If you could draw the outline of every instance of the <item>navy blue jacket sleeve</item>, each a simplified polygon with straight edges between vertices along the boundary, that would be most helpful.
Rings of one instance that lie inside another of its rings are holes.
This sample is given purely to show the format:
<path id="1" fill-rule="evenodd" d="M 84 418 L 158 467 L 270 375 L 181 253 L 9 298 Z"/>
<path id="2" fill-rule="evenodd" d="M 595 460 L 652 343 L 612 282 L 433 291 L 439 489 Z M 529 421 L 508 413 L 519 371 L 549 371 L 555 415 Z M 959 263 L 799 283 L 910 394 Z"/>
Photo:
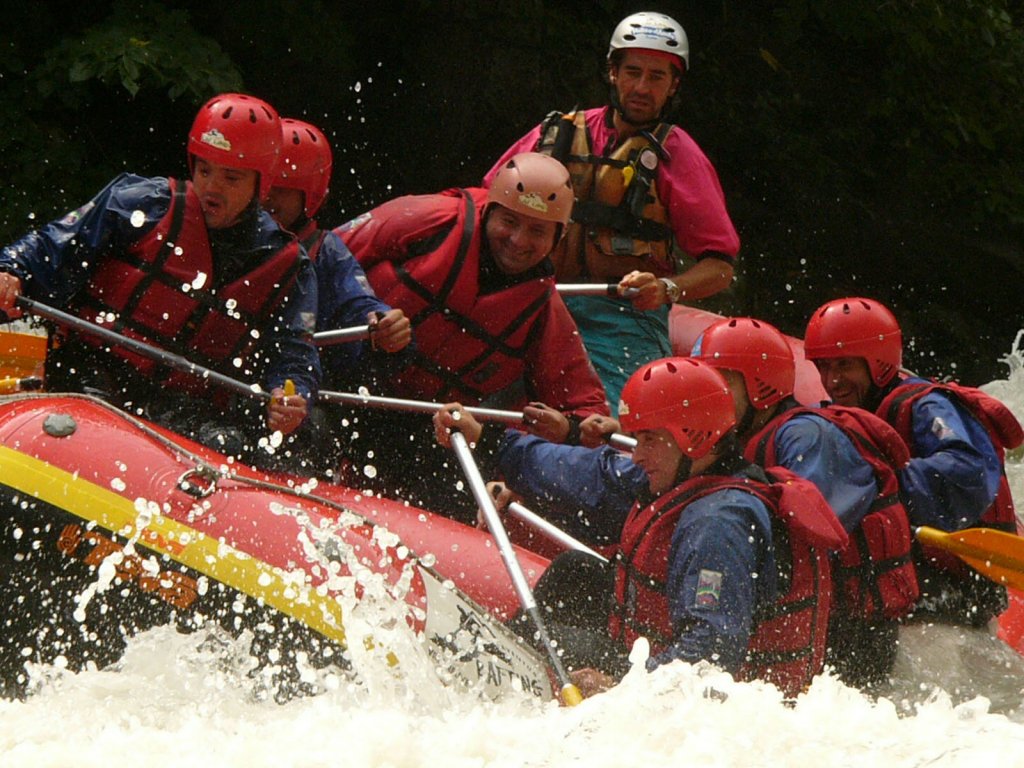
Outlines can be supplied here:
<path id="1" fill-rule="evenodd" d="M 327 231 L 319 250 L 316 263 L 319 293 L 318 331 L 349 327 L 366 324 L 370 312 L 386 312 L 392 308 L 379 299 L 373 290 L 361 266 L 335 231 Z"/>
<path id="2" fill-rule="evenodd" d="M 526 504 L 555 522 L 566 524 L 574 534 L 594 543 L 619 541 L 623 523 L 639 492 L 647 487 L 646 473 L 632 462 L 629 456 L 609 447 L 587 448 L 553 443 L 509 428 L 505 434 L 495 458 L 497 470 L 511 489 L 523 496 Z"/>
<path id="3" fill-rule="evenodd" d="M 30 297 L 62 307 L 84 285 L 98 258 L 109 249 L 129 246 L 151 230 L 166 214 L 170 201 L 170 187 L 166 178 L 146 178 L 123 173 L 113 180 L 89 202 L 61 218 L 27 234 L 0 252 L 0 271 L 12 273 L 21 279 L 23 292 Z"/>
<path id="4" fill-rule="evenodd" d="M 316 264 L 319 294 L 317 320 L 317 332 L 366 325 L 371 313 L 388 311 L 392 308 L 378 298 L 370 285 L 362 268 L 336 232 L 328 231 L 319 249 Z M 337 370 L 339 374 L 344 374 L 359 360 L 368 344 L 365 340 L 326 347 L 323 354 L 325 373 L 329 378 L 332 371 Z"/>
<path id="5" fill-rule="evenodd" d="M 777 432 L 775 446 L 777 463 L 813 483 L 820 491 L 848 533 L 854 531 L 869 511 L 878 493 L 877 479 L 871 466 L 858 452 L 850 439 L 835 425 L 823 418 L 812 414 L 798 414 L 782 425 Z"/>
<path id="6" fill-rule="evenodd" d="M 267 362 L 263 385 L 269 390 L 283 386 L 286 379 L 291 379 L 295 385 L 297 393 L 309 399 L 315 399 L 322 376 L 320 359 L 312 340 L 312 334 L 315 327 L 317 306 L 317 278 L 311 262 L 303 254 L 304 264 L 297 274 L 295 284 L 287 298 L 282 314 L 263 347 Z"/>
<path id="7" fill-rule="evenodd" d="M 976 524 L 983 513 L 994 501 L 1001 479 L 1001 465 L 989 436 L 977 419 L 943 393 L 933 391 L 913 403 L 911 461 L 900 474 L 901 496 L 914 525 L 926 525 L 949 531 L 958 530 Z"/>
<path id="8" fill-rule="evenodd" d="M 754 627 L 754 618 L 759 607 L 775 599 L 777 587 L 776 565 L 771 535 L 770 513 L 761 501 L 751 494 L 734 489 L 725 489 L 705 496 L 687 506 L 677 525 L 672 538 L 666 587 L 674 640 L 668 648 L 648 660 L 648 669 L 678 659 L 693 663 L 707 659 L 733 674 L 742 666 Z"/>

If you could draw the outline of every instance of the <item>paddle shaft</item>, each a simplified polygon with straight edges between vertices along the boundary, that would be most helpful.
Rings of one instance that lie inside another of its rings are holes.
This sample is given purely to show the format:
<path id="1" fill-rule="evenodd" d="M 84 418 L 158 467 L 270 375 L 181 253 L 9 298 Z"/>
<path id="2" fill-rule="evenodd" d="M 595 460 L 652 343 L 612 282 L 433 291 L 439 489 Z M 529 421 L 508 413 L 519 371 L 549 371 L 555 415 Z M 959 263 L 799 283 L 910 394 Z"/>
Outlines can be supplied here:
<path id="1" fill-rule="evenodd" d="M 620 290 L 617 283 L 581 283 L 577 284 L 556 284 L 557 292 L 562 296 L 606 296 L 618 298 L 630 298 L 638 293 L 638 288 L 627 288 Z"/>
<path id="2" fill-rule="evenodd" d="M 255 385 L 249 385 L 192 362 L 181 356 L 129 337 L 23 296 L 19 296 L 15 303 L 21 309 L 103 340 L 165 365 L 170 368 L 206 379 L 226 389 L 261 399 L 269 399 L 271 395 Z"/>
<path id="3" fill-rule="evenodd" d="M 346 328 L 319 332 L 313 334 L 313 340 L 315 345 L 319 347 L 326 346 L 331 346 L 339 344 L 369 339 L 372 333 L 372 328 L 368 325 L 363 325 Z"/>
<path id="4" fill-rule="evenodd" d="M 584 552 L 606 563 L 608 559 L 585 544 L 518 502 L 511 502 L 508 506 L 509 512 L 521 520 L 534 527 L 554 541 L 569 549 Z"/>
<path id="5" fill-rule="evenodd" d="M 318 395 L 319 401 L 344 404 L 363 405 L 388 410 L 415 412 L 433 414 L 444 406 L 436 402 L 364 394 L 321 390 Z M 524 412 L 478 407 L 464 407 L 465 411 L 480 421 L 494 421 L 512 426 L 524 424 Z M 612 433 L 606 438 L 610 445 L 625 451 L 632 451 L 636 444 L 635 439 L 620 433 Z"/>
<path id="6" fill-rule="evenodd" d="M 348 404 L 366 405 L 383 409 L 427 413 L 432 414 L 441 408 L 442 404 L 433 402 L 380 396 L 358 393 L 351 393 L 320 390 L 318 397 L 321 401 Z M 496 421 L 511 424 L 520 424 L 523 420 L 523 412 L 509 411 L 477 407 L 465 407 L 465 411 L 482 421 Z"/>
<path id="7" fill-rule="evenodd" d="M 478 505 L 483 513 L 489 529 L 496 543 L 523 610 L 529 615 L 548 654 L 553 669 L 561 685 L 561 698 L 566 705 L 573 706 L 583 699 L 576 685 L 571 682 L 549 637 L 532 591 L 514 551 L 493 500 L 489 495 L 465 436 L 456 430 L 451 433 L 451 443 Z"/>

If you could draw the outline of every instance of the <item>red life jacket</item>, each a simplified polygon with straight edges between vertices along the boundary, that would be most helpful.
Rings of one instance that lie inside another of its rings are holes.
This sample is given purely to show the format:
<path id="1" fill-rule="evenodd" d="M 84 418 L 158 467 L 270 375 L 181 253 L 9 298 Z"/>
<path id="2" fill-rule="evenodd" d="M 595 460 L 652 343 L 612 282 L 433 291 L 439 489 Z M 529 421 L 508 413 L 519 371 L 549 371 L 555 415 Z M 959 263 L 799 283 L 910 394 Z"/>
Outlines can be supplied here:
<path id="1" fill-rule="evenodd" d="M 776 466 L 775 438 L 778 429 L 795 415 L 808 414 L 824 419 L 838 428 L 848 437 L 862 458 L 873 470 L 879 491 L 869 511 L 840 554 L 836 575 L 837 592 L 843 614 L 868 620 L 905 617 L 912 609 L 921 595 L 912 556 L 913 538 L 907 513 L 900 500 L 898 470 L 910 460 L 907 448 L 897 433 L 881 419 L 862 409 L 836 406 L 821 408 L 797 408 L 788 410 L 771 421 L 746 444 L 745 458 L 761 466 Z"/>
<path id="2" fill-rule="evenodd" d="M 72 310 L 81 317 L 137 339 L 141 339 L 210 368 L 236 372 L 232 361 L 245 358 L 259 342 L 253 331 L 261 338 L 269 332 L 278 310 L 293 285 L 301 263 L 298 245 L 293 241 L 231 283 L 215 289 L 211 251 L 201 207 L 189 181 L 182 190 L 177 182 L 170 178 L 171 204 L 162 221 L 124 253 L 112 252 L 100 262 L 85 289 L 72 301 Z M 153 376 L 158 363 L 115 346 L 110 353 L 127 360 L 145 376 Z M 166 381 L 174 388 L 205 389 L 203 380 L 174 372 Z M 102 345 L 83 333 L 82 340 L 94 346 Z"/>
<path id="3" fill-rule="evenodd" d="M 413 244 L 409 250 L 417 254 L 403 262 L 381 261 L 366 269 L 367 276 L 381 300 L 392 307 L 402 307 L 413 326 L 416 343 L 412 363 L 395 378 L 396 391 L 415 392 L 418 397 L 478 404 L 487 396 L 507 388 L 522 376 L 527 366 L 526 357 L 536 321 L 555 295 L 553 277 L 531 279 L 482 294 L 479 283 L 482 224 L 479 210 L 487 190 L 479 190 L 480 200 L 476 200 L 470 191 L 463 189 L 451 202 L 455 212 L 451 226 L 422 244 Z"/>
<path id="4" fill-rule="evenodd" d="M 737 676 L 741 679 L 761 678 L 775 684 L 788 695 L 796 695 L 823 669 L 832 592 L 830 553 L 845 545 L 848 537 L 825 500 L 811 483 L 780 467 L 774 467 L 760 480 L 748 477 L 702 475 L 690 479 L 647 506 L 634 505 L 624 526 L 615 576 L 616 607 L 608 623 L 611 635 L 630 646 L 640 634 L 648 637 L 654 653 L 663 650 L 673 639 L 665 587 L 671 538 L 678 522 L 691 502 L 730 487 L 752 494 L 763 502 L 773 516 L 772 540 L 780 570 L 780 593 L 773 604 L 759 608 L 748 649 L 747 660 Z"/>
<path id="5" fill-rule="evenodd" d="M 1005 451 L 1024 444 L 1024 430 L 1012 412 L 1001 402 L 976 388 L 963 386 L 955 383 L 921 382 L 912 381 L 899 384 L 884 398 L 877 411 L 878 415 L 893 426 L 902 437 L 912 452 L 912 418 L 913 404 L 922 397 L 936 390 L 946 394 L 963 406 L 979 421 L 989 435 L 1001 464 L 1005 463 Z M 994 503 L 980 517 L 979 525 L 1015 533 L 1017 524 L 1013 501 L 1004 468 Z M 964 573 L 967 569 L 961 560 L 954 555 L 932 547 L 922 547 L 922 556 L 941 569 L 956 573 Z"/>

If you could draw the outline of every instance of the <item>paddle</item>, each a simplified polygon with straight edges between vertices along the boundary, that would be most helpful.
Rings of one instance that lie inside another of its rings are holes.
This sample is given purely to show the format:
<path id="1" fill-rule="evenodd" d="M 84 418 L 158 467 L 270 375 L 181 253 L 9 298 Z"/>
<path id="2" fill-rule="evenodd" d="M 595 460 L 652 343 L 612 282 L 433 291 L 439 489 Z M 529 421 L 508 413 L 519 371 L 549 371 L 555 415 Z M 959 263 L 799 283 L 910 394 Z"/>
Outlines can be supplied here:
<path id="1" fill-rule="evenodd" d="M 924 525 L 915 530 L 918 541 L 953 553 L 978 572 L 1001 585 L 1024 591 L 1024 537 L 990 528 L 971 528 L 948 533 Z"/>
<path id="2" fill-rule="evenodd" d="M 321 390 L 318 395 L 320 401 L 345 404 L 364 405 L 381 409 L 434 414 L 443 407 L 441 403 L 383 396 L 376 396 L 365 393 L 352 393 Z M 480 421 L 494 421 L 511 425 L 519 425 L 524 423 L 524 412 L 477 407 L 464 407 L 465 411 Z M 608 444 L 630 452 L 636 445 L 635 439 L 619 433 L 607 436 Z"/>
<path id="3" fill-rule="evenodd" d="M 313 334 L 313 341 L 316 346 L 329 346 L 356 341 L 364 340 L 370 338 L 373 329 L 368 325 L 362 325 L 345 328 L 318 332 Z"/>
<path id="4" fill-rule="evenodd" d="M 444 405 L 432 402 L 372 395 L 365 393 L 350 393 L 321 390 L 318 396 L 321 401 L 348 404 L 366 405 L 383 409 L 425 413 L 433 414 Z M 518 424 L 523 422 L 523 413 L 519 412 L 477 407 L 465 407 L 465 411 L 482 421 L 496 421 L 511 424 Z"/>
<path id="5" fill-rule="evenodd" d="M 569 678 L 549 637 L 532 591 L 516 556 L 493 500 L 488 492 L 465 436 L 455 429 L 451 435 L 451 443 L 475 498 L 485 517 L 489 530 L 494 538 L 523 610 L 529 615 L 535 626 L 539 637 L 547 651 L 552 667 L 561 686 L 560 695 L 564 705 L 574 706 L 582 701 L 582 694 Z"/>
<path id="6" fill-rule="evenodd" d="M 313 334 L 313 341 L 316 346 L 328 346 L 362 340 L 371 339 L 378 327 L 374 324 L 369 324 L 318 332 Z M 383 319 L 386 314 L 382 311 L 375 311 L 374 315 L 379 320 Z"/>
<path id="7" fill-rule="evenodd" d="M 129 350 L 174 369 L 206 379 L 230 390 L 261 399 L 270 399 L 270 394 L 264 391 L 257 385 L 244 383 L 197 364 L 178 355 L 151 345 L 145 342 L 125 336 L 117 332 L 20 295 L 14 302 L 20 309 L 48 319 Z"/>
<path id="8" fill-rule="evenodd" d="M 509 503 L 508 510 L 511 514 L 535 528 L 555 542 L 569 549 L 584 552 L 606 563 L 608 559 L 599 553 L 520 503 L 514 501 Z"/>
<path id="9" fill-rule="evenodd" d="M 591 295 L 606 296 L 618 298 L 629 298 L 639 293 L 637 288 L 626 288 L 620 291 L 617 283 L 583 283 L 581 284 L 557 284 L 556 287 L 559 294 L 563 296 L 584 296 Z"/>

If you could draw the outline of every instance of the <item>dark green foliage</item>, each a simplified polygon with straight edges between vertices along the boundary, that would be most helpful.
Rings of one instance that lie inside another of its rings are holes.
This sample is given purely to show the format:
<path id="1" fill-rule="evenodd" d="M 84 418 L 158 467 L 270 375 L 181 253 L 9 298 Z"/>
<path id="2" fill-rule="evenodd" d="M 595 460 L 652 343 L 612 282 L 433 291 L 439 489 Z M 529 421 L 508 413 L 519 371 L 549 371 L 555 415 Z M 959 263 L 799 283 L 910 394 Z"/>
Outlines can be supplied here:
<path id="1" fill-rule="evenodd" d="M 5 11 L 8 41 L 0 49 L 0 231 L 4 242 L 86 200 L 116 172 L 183 175 L 185 135 L 198 104 L 220 90 L 244 89 L 271 101 L 286 116 L 302 117 L 323 127 L 335 146 L 334 188 L 320 219 L 332 226 L 391 196 L 476 183 L 506 146 L 549 111 L 605 102 L 604 61 L 610 31 L 621 17 L 641 8 L 663 10 L 682 22 L 690 37 L 692 70 L 685 79 L 675 120 L 693 135 L 716 165 L 744 244 L 738 281 L 732 294 L 709 303 L 715 309 L 761 315 L 798 335 L 810 310 L 838 294 L 865 293 L 894 305 L 912 340 L 909 363 L 925 373 L 953 373 L 972 384 L 1001 372 L 997 362 L 1024 321 L 1022 233 L 1024 229 L 1024 11 L 1019 0 L 792 0 L 776 3 L 693 0 L 648 4 L 602 1 L 381 0 L 373 3 L 284 0 L 239 3 L 101 2 L 79 4 L 47 0 Z"/>

